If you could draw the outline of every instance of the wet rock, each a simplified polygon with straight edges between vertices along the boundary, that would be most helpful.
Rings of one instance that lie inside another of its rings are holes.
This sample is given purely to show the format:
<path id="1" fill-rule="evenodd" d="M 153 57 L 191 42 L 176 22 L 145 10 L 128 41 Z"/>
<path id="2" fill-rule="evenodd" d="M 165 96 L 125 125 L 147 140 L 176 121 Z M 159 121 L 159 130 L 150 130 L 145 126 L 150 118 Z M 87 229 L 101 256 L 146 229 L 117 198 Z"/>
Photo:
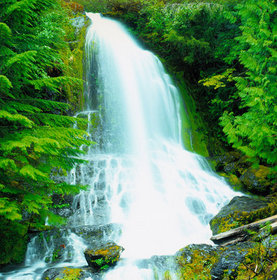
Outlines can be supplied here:
<path id="1" fill-rule="evenodd" d="M 98 273 L 93 272 L 91 268 L 87 267 L 76 268 L 72 267 L 58 267 L 56 268 L 51 268 L 45 271 L 42 276 L 41 280 L 51 280 L 72 279 L 81 280 L 90 279 L 99 280 L 103 279 L 101 274 L 96 274 Z"/>
<path id="2" fill-rule="evenodd" d="M 204 279 L 202 278 L 208 279 L 207 276 L 209 276 L 211 267 L 219 260 L 219 256 L 221 253 L 221 249 L 222 248 L 204 244 L 200 244 L 196 245 L 192 244 L 180 250 L 176 254 L 177 262 L 178 266 L 178 270 L 180 274 L 186 276 L 182 279 L 194 279 L 196 275 L 200 279 Z"/>
<path id="3" fill-rule="evenodd" d="M 236 279 L 236 278 L 238 274 L 238 270 L 239 266 L 244 262 L 245 257 L 251 249 L 252 248 L 256 245 L 252 242 L 244 242 L 239 244 L 231 246 L 230 246 L 220 255 L 219 260 L 219 261 L 214 264 L 211 270 L 211 279 L 214 280 L 220 280 L 224 279 L 224 277 L 228 276 L 228 279 L 232 280 Z"/>
<path id="4" fill-rule="evenodd" d="M 124 249 L 124 248 L 118 245 L 113 242 L 106 242 L 108 243 L 104 243 L 100 244 L 92 249 L 87 249 L 84 253 L 89 266 L 93 268 L 96 271 L 101 271 L 106 270 L 112 266 L 113 266 L 119 261 L 120 257 L 121 254 Z"/>
<path id="5" fill-rule="evenodd" d="M 229 152 L 231 153 L 226 153 L 223 155 L 216 156 L 210 159 L 214 162 L 215 162 L 215 170 L 219 172 L 224 171 L 225 168 L 228 169 L 232 167 L 234 164 L 234 163 L 238 161 L 240 157 L 240 154 L 236 152 Z M 229 167 L 225 167 L 227 166 L 230 165 L 230 167 L 228 168 Z"/>
<path id="6" fill-rule="evenodd" d="M 269 201 L 271 200 L 266 200 L 256 199 L 244 196 L 239 197 L 235 197 L 231 200 L 229 204 L 223 207 L 215 217 L 211 219 L 210 224 L 211 229 L 213 233 L 213 235 L 230 230 L 230 229 L 238 227 L 244 224 L 248 224 L 249 223 L 254 222 L 255 218 L 254 215 L 257 215 L 257 219 L 264 218 L 259 216 L 257 211 L 264 209 L 269 206 Z"/>
<path id="7" fill-rule="evenodd" d="M 55 206 L 51 209 L 51 212 L 64 218 L 66 218 L 70 217 L 73 213 L 72 207 L 73 199 L 74 199 L 73 195 L 62 195 L 54 194 L 52 197 L 53 205 Z"/>
<path id="8" fill-rule="evenodd" d="M 42 278 L 42 280 L 54 280 L 58 278 L 60 278 L 64 276 L 63 274 L 63 270 L 67 269 L 65 268 L 52 268 L 47 270 L 43 273 Z"/>
<path id="9" fill-rule="evenodd" d="M 103 242 L 106 240 L 116 240 L 116 239 L 121 231 L 121 227 L 116 224 L 106 224 L 108 225 L 94 226 L 81 226 L 72 228 L 68 227 L 55 228 L 35 235 L 31 241 L 31 246 L 34 250 L 32 254 L 37 257 L 35 261 L 39 259 L 52 264 L 64 262 L 69 262 L 74 259 L 75 249 L 73 248 L 74 244 L 74 240 L 79 239 L 83 245 L 84 249 L 89 246 L 98 246 L 96 245 Z"/>
<path id="10" fill-rule="evenodd" d="M 177 260 L 176 256 L 152 256 L 151 258 L 147 259 L 138 260 L 137 263 L 138 267 L 146 269 L 153 268 L 156 270 L 164 272 L 164 271 L 168 270 L 172 270 L 172 271 L 176 270 L 176 266 Z"/>
<path id="11" fill-rule="evenodd" d="M 245 173 L 240 177 L 240 179 L 246 189 L 252 193 L 261 194 L 269 193 L 271 185 L 271 184 L 270 180 L 266 177 L 268 176 L 270 172 L 270 168 L 260 165 L 259 167 L 255 169 L 251 167 L 247 169 Z"/>
<path id="12" fill-rule="evenodd" d="M 107 225 L 103 225 L 95 226 L 97 225 L 91 226 L 84 226 L 72 227 L 71 230 L 74 233 L 78 236 L 85 240 L 87 245 L 92 247 L 93 246 L 97 246 L 98 243 L 102 243 L 106 240 L 116 240 L 121 233 L 121 230 L 122 226 L 118 224 L 105 224 Z"/>
<path id="13" fill-rule="evenodd" d="M 203 244 L 191 244 L 179 250 L 176 254 L 177 257 L 181 257 L 182 258 L 187 262 L 191 262 L 193 256 L 195 252 L 197 252 L 201 255 L 203 256 L 207 256 L 215 253 L 216 251 L 216 247 L 211 245 Z"/>

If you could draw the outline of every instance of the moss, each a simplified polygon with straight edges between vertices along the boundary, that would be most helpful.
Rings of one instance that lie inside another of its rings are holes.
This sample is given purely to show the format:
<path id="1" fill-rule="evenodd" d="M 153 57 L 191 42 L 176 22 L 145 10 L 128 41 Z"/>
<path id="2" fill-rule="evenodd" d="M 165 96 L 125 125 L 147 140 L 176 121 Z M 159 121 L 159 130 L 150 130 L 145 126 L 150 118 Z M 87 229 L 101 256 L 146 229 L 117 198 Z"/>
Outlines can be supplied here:
<path id="1" fill-rule="evenodd" d="M 244 262 L 239 266 L 237 280 L 253 279 L 257 280 L 261 280 L 270 279 L 277 266 L 277 258 L 276 241 L 276 237 L 274 246 L 274 239 L 272 235 L 267 242 L 263 242 L 257 241 L 254 247 L 250 249 L 245 258 Z"/>
<path id="2" fill-rule="evenodd" d="M 275 194 L 269 197 L 270 201 L 265 207 L 249 212 L 243 211 L 235 211 L 223 218 L 222 217 L 216 218 L 214 218 L 211 222 L 211 228 L 215 228 L 216 234 L 224 232 L 229 230 L 235 228 L 254 222 L 274 215 L 277 214 L 277 193 L 275 193 Z"/>
<path id="3" fill-rule="evenodd" d="M 229 183 L 233 186 L 238 189 L 241 189 L 242 188 L 242 184 L 238 177 L 236 175 L 232 174 L 228 175 L 230 176 L 227 176 Z"/>
<path id="4" fill-rule="evenodd" d="M 205 157 L 209 157 L 209 153 L 207 147 L 207 138 L 205 134 L 206 129 L 202 120 L 197 112 L 195 101 L 193 99 L 189 94 L 181 73 L 177 73 L 177 83 L 180 90 L 183 101 L 186 106 L 181 106 L 182 113 L 180 111 L 182 118 L 182 137 L 186 148 L 191 151 L 199 154 Z"/>
<path id="5" fill-rule="evenodd" d="M 82 273 L 82 269 L 76 268 L 66 268 L 62 273 L 65 275 L 61 277 L 63 278 L 56 278 L 56 280 L 76 280 L 80 279 Z"/>
<path id="6" fill-rule="evenodd" d="M 209 251 L 198 249 L 192 249 L 190 255 L 185 254 L 177 257 L 177 261 L 179 269 L 179 279 L 190 280 L 194 280 L 198 279 L 205 280 L 209 280 L 211 279 L 210 272 L 212 268 L 212 267 L 219 259 L 219 254 L 215 251 Z M 186 246 L 185 250 L 188 250 Z M 182 249 L 180 252 L 182 253 Z"/>
<path id="7" fill-rule="evenodd" d="M 115 244 L 108 244 L 102 248 L 95 249 L 89 250 L 88 248 L 85 252 L 85 256 L 87 261 L 90 266 L 97 270 L 105 270 L 114 265 L 118 262 L 120 257 L 120 253 L 124 250 L 122 247 Z"/>
<path id="8" fill-rule="evenodd" d="M 83 104 L 83 64 L 83 54 L 84 50 L 85 36 L 87 25 L 85 25 L 75 36 L 73 42 L 70 42 L 70 48 L 64 49 L 63 54 L 62 53 L 64 64 L 66 65 L 66 69 L 64 70 L 64 74 L 68 76 L 74 77 L 80 79 L 80 83 L 76 83 L 66 86 L 66 97 L 69 102 L 73 105 L 74 110 L 78 110 L 82 108 Z M 70 28 L 66 33 L 71 33 Z"/>

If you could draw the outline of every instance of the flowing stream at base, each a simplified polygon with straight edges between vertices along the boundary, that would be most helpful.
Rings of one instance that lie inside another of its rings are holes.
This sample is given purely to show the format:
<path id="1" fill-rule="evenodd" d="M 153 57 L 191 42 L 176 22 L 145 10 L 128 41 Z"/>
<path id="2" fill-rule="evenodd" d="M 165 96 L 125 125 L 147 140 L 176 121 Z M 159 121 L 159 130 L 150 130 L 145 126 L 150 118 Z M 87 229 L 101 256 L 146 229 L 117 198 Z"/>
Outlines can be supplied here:
<path id="1" fill-rule="evenodd" d="M 79 234 L 100 227 L 104 228 L 101 239 L 112 239 L 125 248 L 122 257 L 124 261 L 104 275 L 104 279 L 118 280 L 125 279 L 156 279 L 155 273 L 151 269 L 138 267 L 135 260 L 149 258 L 154 255 L 172 255 L 186 245 L 193 243 L 208 243 L 211 235 L 208 223 L 212 216 L 216 214 L 221 207 L 233 197 L 234 193 L 224 181 L 213 173 L 203 158 L 186 150 L 182 142 L 182 128 L 181 110 L 183 106 L 178 91 L 157 57 L 150 52 L 140 47 L 123 25 L 113 20 L 104 18 L 98 14 L 89 14 L 92 23 L 87 32 L 86 45 L 86 109 L 77 115 L 91 121 L 87 129 L 91 139 L 98 143 L 88 148 L 83 148 L 86 152 L 85 158 L 88 163 L 78 165 L 72 170 L 67 179 L 72 184 L 78 183 L 91 186 L 88 190 L 82 191 L 74 198 L 67 226 L 59 234 L 62 253 L 59 257 L 59 261 L 49 264 L 49 259 L 53 259 L 55 248 L 54 231 L 41 237 L 35 236 L 29 244 L 25 264 L 20 270 L 7 272 L 2 274 L 3 279 L 12 280 L 41 279 L 42 273 L 49 267 L 53 268 L 70 266 L 81 267 L 87 265 L 83 253 L 90 243 Z M 114 225 L 121 225 L 121 230 L 117 230 Z M 94 279 L 92 275 L 84 279 Z"/>

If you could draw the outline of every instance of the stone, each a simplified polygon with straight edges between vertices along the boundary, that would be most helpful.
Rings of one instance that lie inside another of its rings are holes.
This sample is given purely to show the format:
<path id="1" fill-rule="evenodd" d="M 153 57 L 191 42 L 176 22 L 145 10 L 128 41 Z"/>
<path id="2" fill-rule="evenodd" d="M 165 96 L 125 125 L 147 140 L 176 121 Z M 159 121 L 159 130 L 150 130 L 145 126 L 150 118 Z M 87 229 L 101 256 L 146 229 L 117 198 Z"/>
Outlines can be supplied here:
<path id="1" fill-rule="evenodd" d="M 266 200 L 256 199 L 244 196 L 237 196 L 232 199 L 229 204 L 223 207 L 216 216 L 211 219 L 210 224 L 211 229 L 214 235 L 221 233 L 240 226 L 246 224 L 253 222 L 251 215 L 258 210 L 266 208 L 269 204 L 269 201 Z M 257 217 L 257 220 L 262 218 L 264 217 Z"/>
<path id="2" fill-rule="evenodd" d="M 112 223 L 114 224 L 99 225 L 85 226 L 71 227 L 71 232 L 75 233 L 78 236 L 85 240 L 86 244 L 91 247 L 95 247 L 98 243 L 102 243 L 106 240 L 116 240 L 119 235 L 120 237 L 122 225 L 116 224 Z"/>
<path id="3" fill-rule="evenodd" d="M 43 274 L 41 279 L 44 280 L 53 280 L 72 279 L 81 280 L 90 279 L 97 280 L 101 280 L 104 278 L 100 274 L 93 272 L 91 268 L 87 267 L 75 268 L 77 267 L 54 267 L 56 268 L 51 268 L 46 270 Z"/>
<path id="4" fill-rule="evenodd" d="M 32 243 L 36 254 L 38 258 L 50 264 L 51 262 L 52 264 L 59 263 L 65 261 L 70 262 L 74 257 L 74 249 L 72 245 L 72 233 L 76 235 L 83 240 L 84 246 L 89 247 L 94 247 L 108 239 L 113 241 L 118 236 L 121 231 L 121 227 L 116 224 L 106 224 L 108 225 L 94 226 L 63 227 L 58 228 L 54 228 L 50 230 L 42 232 L 33 236 Z"/>
<path id="5" fill-rule="evenodd" d="M 216 156 L 211 158 L 212 161 L 215 162 L 215 167 L 216 171 L 224 171 L 226 168 L 229 172 L 229 169 L 233 169 L 235 164 L 239 159 L 240 158 L 240 154 L 236 152 L 229 152 L 231 153 L 226 153 L 223 155 Z M 229 165 L 231 167 L 225 167 Z"/>
<path id="6" fill-rule="evenodd" d="M 209 276 L 211 267 L 219 260 L 219 256 L 222 252 L 220 247 L 213 246 L 204 244 L 193 244 L 185 247 L 180 250 L 176 253 L 176 257 L 178 266 L 178 270 L 180 274 L 186 277 L 181 279 L 195 279 L 196 274 L 200 279 L 210 279 L 206 277 Z"/>
<path id="7" fill-rule="evenodd" d="M 271 184 L 270 180 L 266 177 L 268 176 L 270 172 L 270 168 L 260 165 L 259 166 L 259 167 L 255 169 L 251 167 L 246 170 L 240 178 L 241 181 L 246 189 L 251 192 L 256 194 L 260 194 L 262 195 L 270 192 L 270 188 Z"/>
<path id="8" fill-rule="evenodd" d="M 225 279 L 235 280 L 238 274 L 238 269 L 240 265 L 244 260 L 250 249 L 254 247 L 254 243 L 252 242 L 244 242 L 239 244 L 231 246 L 230 246 L 220 255 L 219 260 L 219 261 L 214 264 L 211 270 L 211 279 L 214 280 L 221 280 L 226 278 L 223 278 L 227 276 L 229 277 Z"/>
<path id="9" fill-rule="evenodd" d="M 103 243 L 92 249 L 86 249 L 84 253 L 89 266 L 93 268 L 96 271 L 101 271 L 106 270 L 111 267 L 113 266 L 119 261 L 121 253 L 123 252 L 124 248 L 120 246 L 113 242 L 106 242 L 108 243 Z"/>

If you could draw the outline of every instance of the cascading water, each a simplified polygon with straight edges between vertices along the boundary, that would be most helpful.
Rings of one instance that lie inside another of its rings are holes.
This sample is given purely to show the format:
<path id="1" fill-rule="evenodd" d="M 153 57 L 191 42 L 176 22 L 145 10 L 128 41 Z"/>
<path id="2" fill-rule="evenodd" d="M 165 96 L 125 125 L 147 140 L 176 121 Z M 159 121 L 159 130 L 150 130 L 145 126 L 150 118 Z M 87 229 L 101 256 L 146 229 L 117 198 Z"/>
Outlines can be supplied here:
<path id="1" fill-rule="evenodd" d="M 207 243 L 211 235 L 208 224 L 209 220 L 234 194 L 221 178 L 217 177 L 201 157 L 186 150 L 182 143 L 181 122 L 180 112 L 182 105 L 178 91 L 167 74 L 158 58 L 150 52 L 142 49 L 121 24 L 113 20 L 104 18 L 98 14 L 89 14 L 92 24 L 88 30 L 86 42 L 86 62 L 87 66 L 86 89 L 86 109 L 77 115 L 93 121 L 95 125 L 88 125 L 88 132 L 97 144 L 88 148 L 85 158 L 89 163 L 76 166 L 71 172 L 68 179 L 71 184 L 79 183 L 90 186 L 89 190 L 80 192 L 73 200 L 73 211 L 68 220 L 68 227 L 62 231 L 63 248 L 71 248 L 71 255 L 65 249 L 59 263 L 53 266 L 82 266 L 85 262 L 82 252 L 89 244 L 79 233 L 88 232 L 95 226 L 103 225 L 102 238 L 113 239 L 125 248 L 123 256 L 126 260 L 123 264 L 106 274 L 105 279 L 154 279 L 154 274 L 151 270 L 138 268 L 132 260 L 146 258 L 156 255 L 174 254 L 177 250 L 191 243 Z M 53 256 L 55 248 L 54 241 L 44 236 L 42 242 L 36 237 L 31 240 L 27 253 L 26 268 L 19 272 L 7 273 L 6 279 L 40 279 L 42 273 L 46 268 L 46 256 Z M 104 227 L 108 224 L 122 224 L 122 231 Z M 44 252 L 40 252 L 38 242 L 44 243 Z M 33 268 L 28 267 L 32 263 Z"/>
<path id="2" fill-rule="evenodd" d="M 229 187 L 220 179 L 211 173 L 204 161 L 198 156 L 184 149 L 181 138 L 180 99 L 179 94 L 157 57 L 150 52 L 142 49 L 121 24 L 96 14 L 88 14 L 93 23 L 87 34 L 87 44 L 95 56 L 90 58 L 91 68 L 97 69 L 94 78 L 99 85 L 97 92 L 88 92 L 89 99 L 97 99 L 102 109 L 103 128 L 101 154 L 108 157 L 114 161 L 114 166 L 110 165 L 109 171 L 114 173 L 105 184 L 110 186 L 113 194 L 109 204 L 111 211 L 110 221 L 122 224 L 123 228 L 120 242 L 125 248 L 125 256 L 137 258 L 142 257 L 149 257 L 155 254 L 171 254 L 186 244 L 196 242 L 207 242 L 210 235 L 208 221 L 233 194 Z"/>

